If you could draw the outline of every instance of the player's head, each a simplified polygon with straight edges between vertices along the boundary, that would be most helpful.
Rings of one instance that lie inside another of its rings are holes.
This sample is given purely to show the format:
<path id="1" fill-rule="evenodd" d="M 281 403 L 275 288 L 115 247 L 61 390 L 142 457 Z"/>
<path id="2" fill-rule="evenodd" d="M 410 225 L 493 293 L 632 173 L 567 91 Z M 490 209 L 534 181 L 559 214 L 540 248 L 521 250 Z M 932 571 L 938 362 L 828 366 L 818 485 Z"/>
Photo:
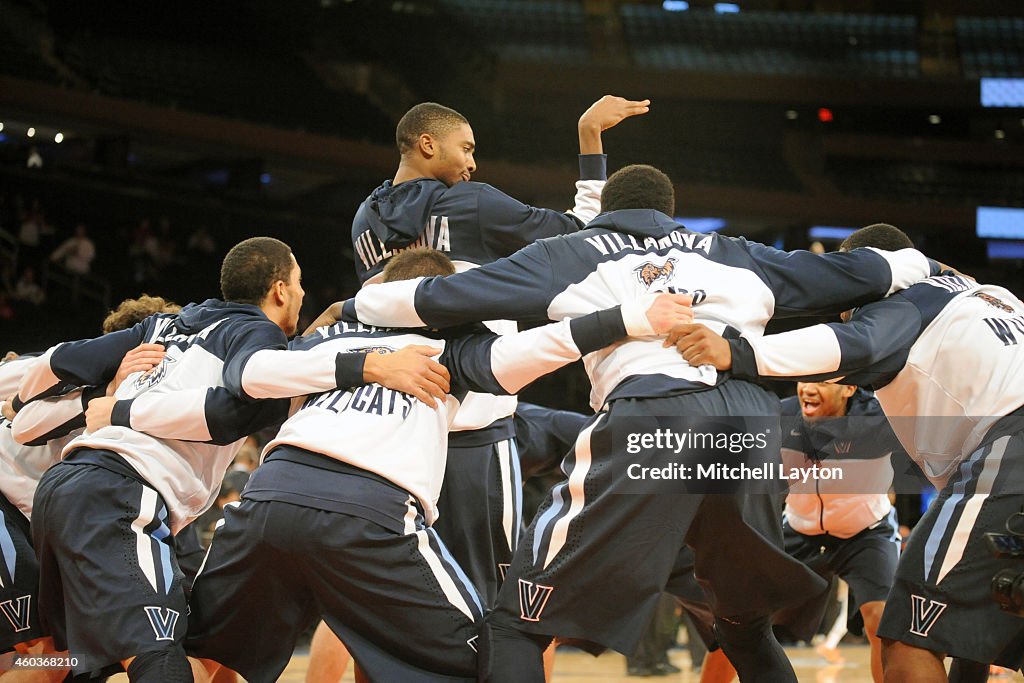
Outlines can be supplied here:
<path id="1" fill-rule="evenodd" d="M 474 156 L 475 142 L 472 129 L 466 118 L 453 109 L 431 102 L 416 104 L 399 121 L 396 131 L 396 142 L 404 162 L 412 163 L 421 172 L 450 186 L 464 180 L 469 180 L 476 167 Z"/>
<path id="2" fill-rule="evenodd" d="M 419 277 L 446 276 L 456 273 L 455 268 L 450 258 L 445 254 L 437 250 L 425 247 L 421 247 L 401 252 L 390 259 L 383 270 L 383 282 L 389 282 L 412 279 Z"/>
<path id="3" fill-rule="evenodd" d="M 126 299 L 107 315 L 102 324 L 102 330 L 104 334 L 127 329 L 154 314 L 161 313 L 177 313 L 182 307 L 161 297 L 155 297 L 144 294 L 134 299 Z"/>
<path id="4" fill-rule="evenodd" d="M 906 234 L 898 228 L 889 224 L 880 223 L 867 226 L 856 231 L 846 238 L 839 247 L 840 251 L 850 251 L 856 248 L 869 247 L 890 251 L 895 251 L 906 248 L 913 248 L 914 244 Z"/>
<path id="5" fill-rule="evenodd" d="M 803 417 L 806 421 L 811 422 L 832 418 L 845 416 L 847 412 L 847 405 L 849 398 L 857 391 L 855 386 L 827 383 L 811 383 L 797 382 L 797 394 Z"/>
<path id="6" fill-rule="evenodd" d="M 221 269 L 221 289 L 224 300 L 239 303 L 256 305 L 289 336 L 295 333 L 304 293 L 301 283 L 301 270 L 289 246 L 279 240 L 268 237 L 255 237 L 243 241 L 234 246 L 225 257 Z"/>
<path id="7" fill-rule="evenodd" d="M 675 209 L 674 188 L 671 179 L 657 168 L 647 165 L 631 165 L 618 170 L 609 177 L 603 189 L 601 199 L 602 211 L 606 212 L 627 209 L 653 209 L 669 216 L 673 216 Z"/>

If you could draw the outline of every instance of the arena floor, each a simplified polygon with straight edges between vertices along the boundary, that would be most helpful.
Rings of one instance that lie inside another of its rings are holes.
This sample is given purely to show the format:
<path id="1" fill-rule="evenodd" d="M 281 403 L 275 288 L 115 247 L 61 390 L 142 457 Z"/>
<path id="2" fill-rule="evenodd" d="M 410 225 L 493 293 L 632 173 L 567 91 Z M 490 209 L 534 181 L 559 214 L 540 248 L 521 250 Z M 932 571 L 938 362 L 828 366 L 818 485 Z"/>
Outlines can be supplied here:
<path id="1" fill-rule="evenodd" d="M 700 675 L 691 672 L 689 656 L 684 651 L 674 650 L 669 654 L 673 663 L 683 669 L 682 673 L 671 676 L 645 679 L 625 676 L 625 659 L 614 653 L 597 658 L 575 651 L 559 652 L 556 658 L 554 683 L 635 683 L 641 680 L 673 681 L 679 683 L 698 683 Z M 841 646 L 846 661 L 839 665 L 829 665 L 810 648 L 788 648 L 787 652 L 796 670 L 800 683 L 871 683 L 868 648 L 864 646 Z M 295 655 L 280 680 L 284 683 L 304 683 L 307 659 L 306 655 Z M 1008 677 L 993 677 L 989 683 L 1018 683 L 1024 681 L 1024 676 L 1018 674 Z M 127 681 L 126 676 L 111 677 L 111 682 L 122 683 Z M 354 680 L 350 671 L 342 680 L 346 682 Z"/>

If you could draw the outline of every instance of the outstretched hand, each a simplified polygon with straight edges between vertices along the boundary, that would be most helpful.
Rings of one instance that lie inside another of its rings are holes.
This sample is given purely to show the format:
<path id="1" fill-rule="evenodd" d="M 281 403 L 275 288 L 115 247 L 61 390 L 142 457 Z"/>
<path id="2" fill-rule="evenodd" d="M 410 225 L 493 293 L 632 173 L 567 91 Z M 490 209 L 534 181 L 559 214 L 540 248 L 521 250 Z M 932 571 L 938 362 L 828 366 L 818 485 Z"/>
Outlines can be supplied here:
<path id="1" fill-rule="evenodd" d="M 692 366 L 711 365 L 720 371 L 729 370 L 732 366 L 732 358 L 731 349 L 728 343 L 724 338 L 702 324 L 689 324 L 676 325 L 669 333 L 664 343 L 665 347 L 675 346 L 687 362 Z"/>
<path id="2" fill-rule="evenodd" d="M 437 408 L 436 400 L 444 401 L 450 389 L 450 375 L 446 367 L 432 358 L 442 352 L 438 349 L 424 345 L 411 345 L 392 353 L 383 354 L 375 353 L 367 354 L 364 367 L 363 377 L 366 382 L 372 382 L 411 395 L 429 407 Z"/>
<path id="3" fill-rule="evenodd" d="M 647 113 L 650 103 L 649 99 L 634 101 L 611 95 L 605 95 L 589 107 L 581 116 L 578 123 L 578 128 L 581 154 L 598 154 L 603 153 L 603 147 L 601 139 L 601 132 L 613 127 L 626 118 Z"/>

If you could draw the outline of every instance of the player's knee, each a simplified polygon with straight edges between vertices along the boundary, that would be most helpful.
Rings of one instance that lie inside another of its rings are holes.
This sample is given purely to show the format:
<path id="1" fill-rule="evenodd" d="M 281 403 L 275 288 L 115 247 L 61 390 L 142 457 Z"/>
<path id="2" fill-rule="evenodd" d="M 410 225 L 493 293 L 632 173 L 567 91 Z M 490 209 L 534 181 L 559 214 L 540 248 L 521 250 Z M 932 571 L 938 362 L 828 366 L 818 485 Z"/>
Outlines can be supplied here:
<path id="1" fill-rule="evenodd" d="M 770 618 L 766 615 L 745 615 L 728 618 L 716 618 L 714 624 L 715 631 L 721 643 L 725 643 L 732 647 L 745 648 L 762 639 L 766 632 L 770 631 Z"/>
<path id="2" fill-rule="evenodd" d="M 874 601 L 863 604 L 860 609 L 860 612 L 864 622 L 864 626 L 869 637 L 874 637 L 881 619 L 885 603 L 882 601 Z"/>
<path id="3" fill-rule="evenodd" d="M 133 683 L 194 683 L 192 670 L 181 644 L 165 649 L 147 652 L 137 655 L 127 669 L 128 678 Z"/>

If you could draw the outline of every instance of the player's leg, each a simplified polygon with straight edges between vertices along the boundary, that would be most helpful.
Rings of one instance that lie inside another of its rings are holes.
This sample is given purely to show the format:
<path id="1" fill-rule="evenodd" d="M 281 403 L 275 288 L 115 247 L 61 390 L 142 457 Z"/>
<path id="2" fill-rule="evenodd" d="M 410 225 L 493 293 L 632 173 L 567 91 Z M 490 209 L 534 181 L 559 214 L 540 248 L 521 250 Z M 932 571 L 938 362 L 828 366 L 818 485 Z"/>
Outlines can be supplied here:
<path id="1" fill-rule="evenodd" d="M 12 650 L 23 655 L 44 655 L 67 654 L 57 650 L 53 640 L 42 626 L 38 609 L 39 581 L 39 563 L 32 545 L 29 522 L 18 508 L 0 494 L 0 602 L 5 619 L 0 619 L 0 652 Z M 68 670 L 55 668 L 26 671 L 13 670 L 0 676 L 0 681 L 62 681 Z"/>
<path id="2" fill-rule="evenodd" d="M 943 662 L 944 655 L 920 648 L 901 642 L 882 638 L 882 654 L 885 683 L 943 683 L 948 680 Z"/>
<path id="3" fill-rule="evenodd" d="M 1000 609 L 989 592 L 993 575 L 1002 570 L 1024 572 L 1024 560 L 993 558 L 983 536 L 987 532 L 1006 528 L 1007 521 L 1021 510 L 1024 500 L 1024 473 L 1020 460 L 1024 450 L 1024 440 L 1019 434 L 996 436 L 958 465 L 953 475 L 915 529 L 904 550 L 877 632 L 883 640 L 883 667 L 886 681 L 900 680 L 901 673 L 910 671 L 915 665 L 930 666 L 926 651 L 978 662 L 988 662 L 1018 668 L 1024 661 L 1024 620 Z M 938 673 L 934 666 L 924 670 Z"/>
<path id="4" fill-rule="evenodd" d="M 544 681 L 542 654 L 554 634 L 575 640 L 588 641 L 630 653 L 654 610 L 682 541 L 682 535 L 698 502 L 681 496 L 616 495 L 627 466 L 625 455 L 615 458 L 610 415 L 604 413 L 584 429 L 562 465 L 568 479 L 554 487 L 547 495 L 517 551 L 494 611 L 488 617 L 488 642 L 480 652 L 484 681 Z M 613 404 L 612 414 L 624 409 L 626 401 Z M 629 539 L 628 553 L 621 548 L 624 540 Z"/>
<path id="5" fill-rule="evenodd" d="M 459 565 L 482 594 L 488 607 L 493 603 L 519 539 L 522 525 L 522 483 L 518 456 L 513 438 L 480 444 L 472 444 L 472 437 L 476 432 L 451 433 L 444 479 L 437 506 L 443 512 L 432 527 L 440 536 Z"/>
<path id="6" fill-rule="evenodd" d="M 112 673 L 133 657 L 128 673 L 131 681 L 161 680 L 167 683 L 192 680 L 192 675 L 180 644 L 186 628 L 187 614 L 181 574 L 174 557 L 167 510 L 157 491 L 139 481 L 131 469 L 112 453 L 91 451 L 91 457 L 110 463 L 110 469 L 91 464 L 62 462 L 52 468 L 42 477 L 35 500 L 33 538 L 41 559 L 41 582 L 40 609 L 45 613 L 44 622 L 57 624 L 54 633 L 58 646 L 66 645 L 76 660 L 74 673 Z"/>
<path id="7" fill-rule="evenodd" d="M 343 643 L 322 620 L 317 626 L 310 645 L 310 652 L 307 671 L 305 679 L 306 683 L 337 683 L 343 676 L 351 658 Z"/>
<path id="8" fill-rule="evenodd" d="M 411 498 L 408 530 L 389 529 L 370 520 L 325 511 L 305 523 L 318 539 L 311 546 L 301 566 L 326 623 L 345 644 L 358 668 L 371 680 L 416 683 L 430 681 L 471 681 L 477 678 L 477 652 L 483 601 L 435 532 L 415 520 L 416 509 Z"/>
<path id="9" fill-rule="evenodd" d="M 871 651 L 871 665 L 872 677 L 875 683 L 883 683 L 881 652 L 881 642 L 877 634 L 877 630 L 884 607 L 884 601 L 871 601 L 861 605 L 860 612 L 863 618 L 865 635 L 868 639 Z"/>
<path id="10" fill-rule="evenodd" d="M 714 650 L 709 650 L 705 656 L 701 672 L 700 683 L 732 683 L 736 676 L 736 671 L 722 649 L 718 648 Z"/>
<path id="11" fill-rule="evenodd" d="M 319 613 L 316 603 L 294 561 L 295 546 L 304 535 L 310 532 L 294 519 L 295 511 L 306 509 L 282 503 L 243 500 L 239 503 L 225 506 L 223 521 L 218 524 L 207 558 L 194 583 L 190 602 L 191 612 L 185 647 L 190 656 L 202 661 L 213 681 L 225 669 L 236 672 L 252 683 L 269 683 L 277 680 L 289 661 L 300 633 L 314 623 Z"/>

